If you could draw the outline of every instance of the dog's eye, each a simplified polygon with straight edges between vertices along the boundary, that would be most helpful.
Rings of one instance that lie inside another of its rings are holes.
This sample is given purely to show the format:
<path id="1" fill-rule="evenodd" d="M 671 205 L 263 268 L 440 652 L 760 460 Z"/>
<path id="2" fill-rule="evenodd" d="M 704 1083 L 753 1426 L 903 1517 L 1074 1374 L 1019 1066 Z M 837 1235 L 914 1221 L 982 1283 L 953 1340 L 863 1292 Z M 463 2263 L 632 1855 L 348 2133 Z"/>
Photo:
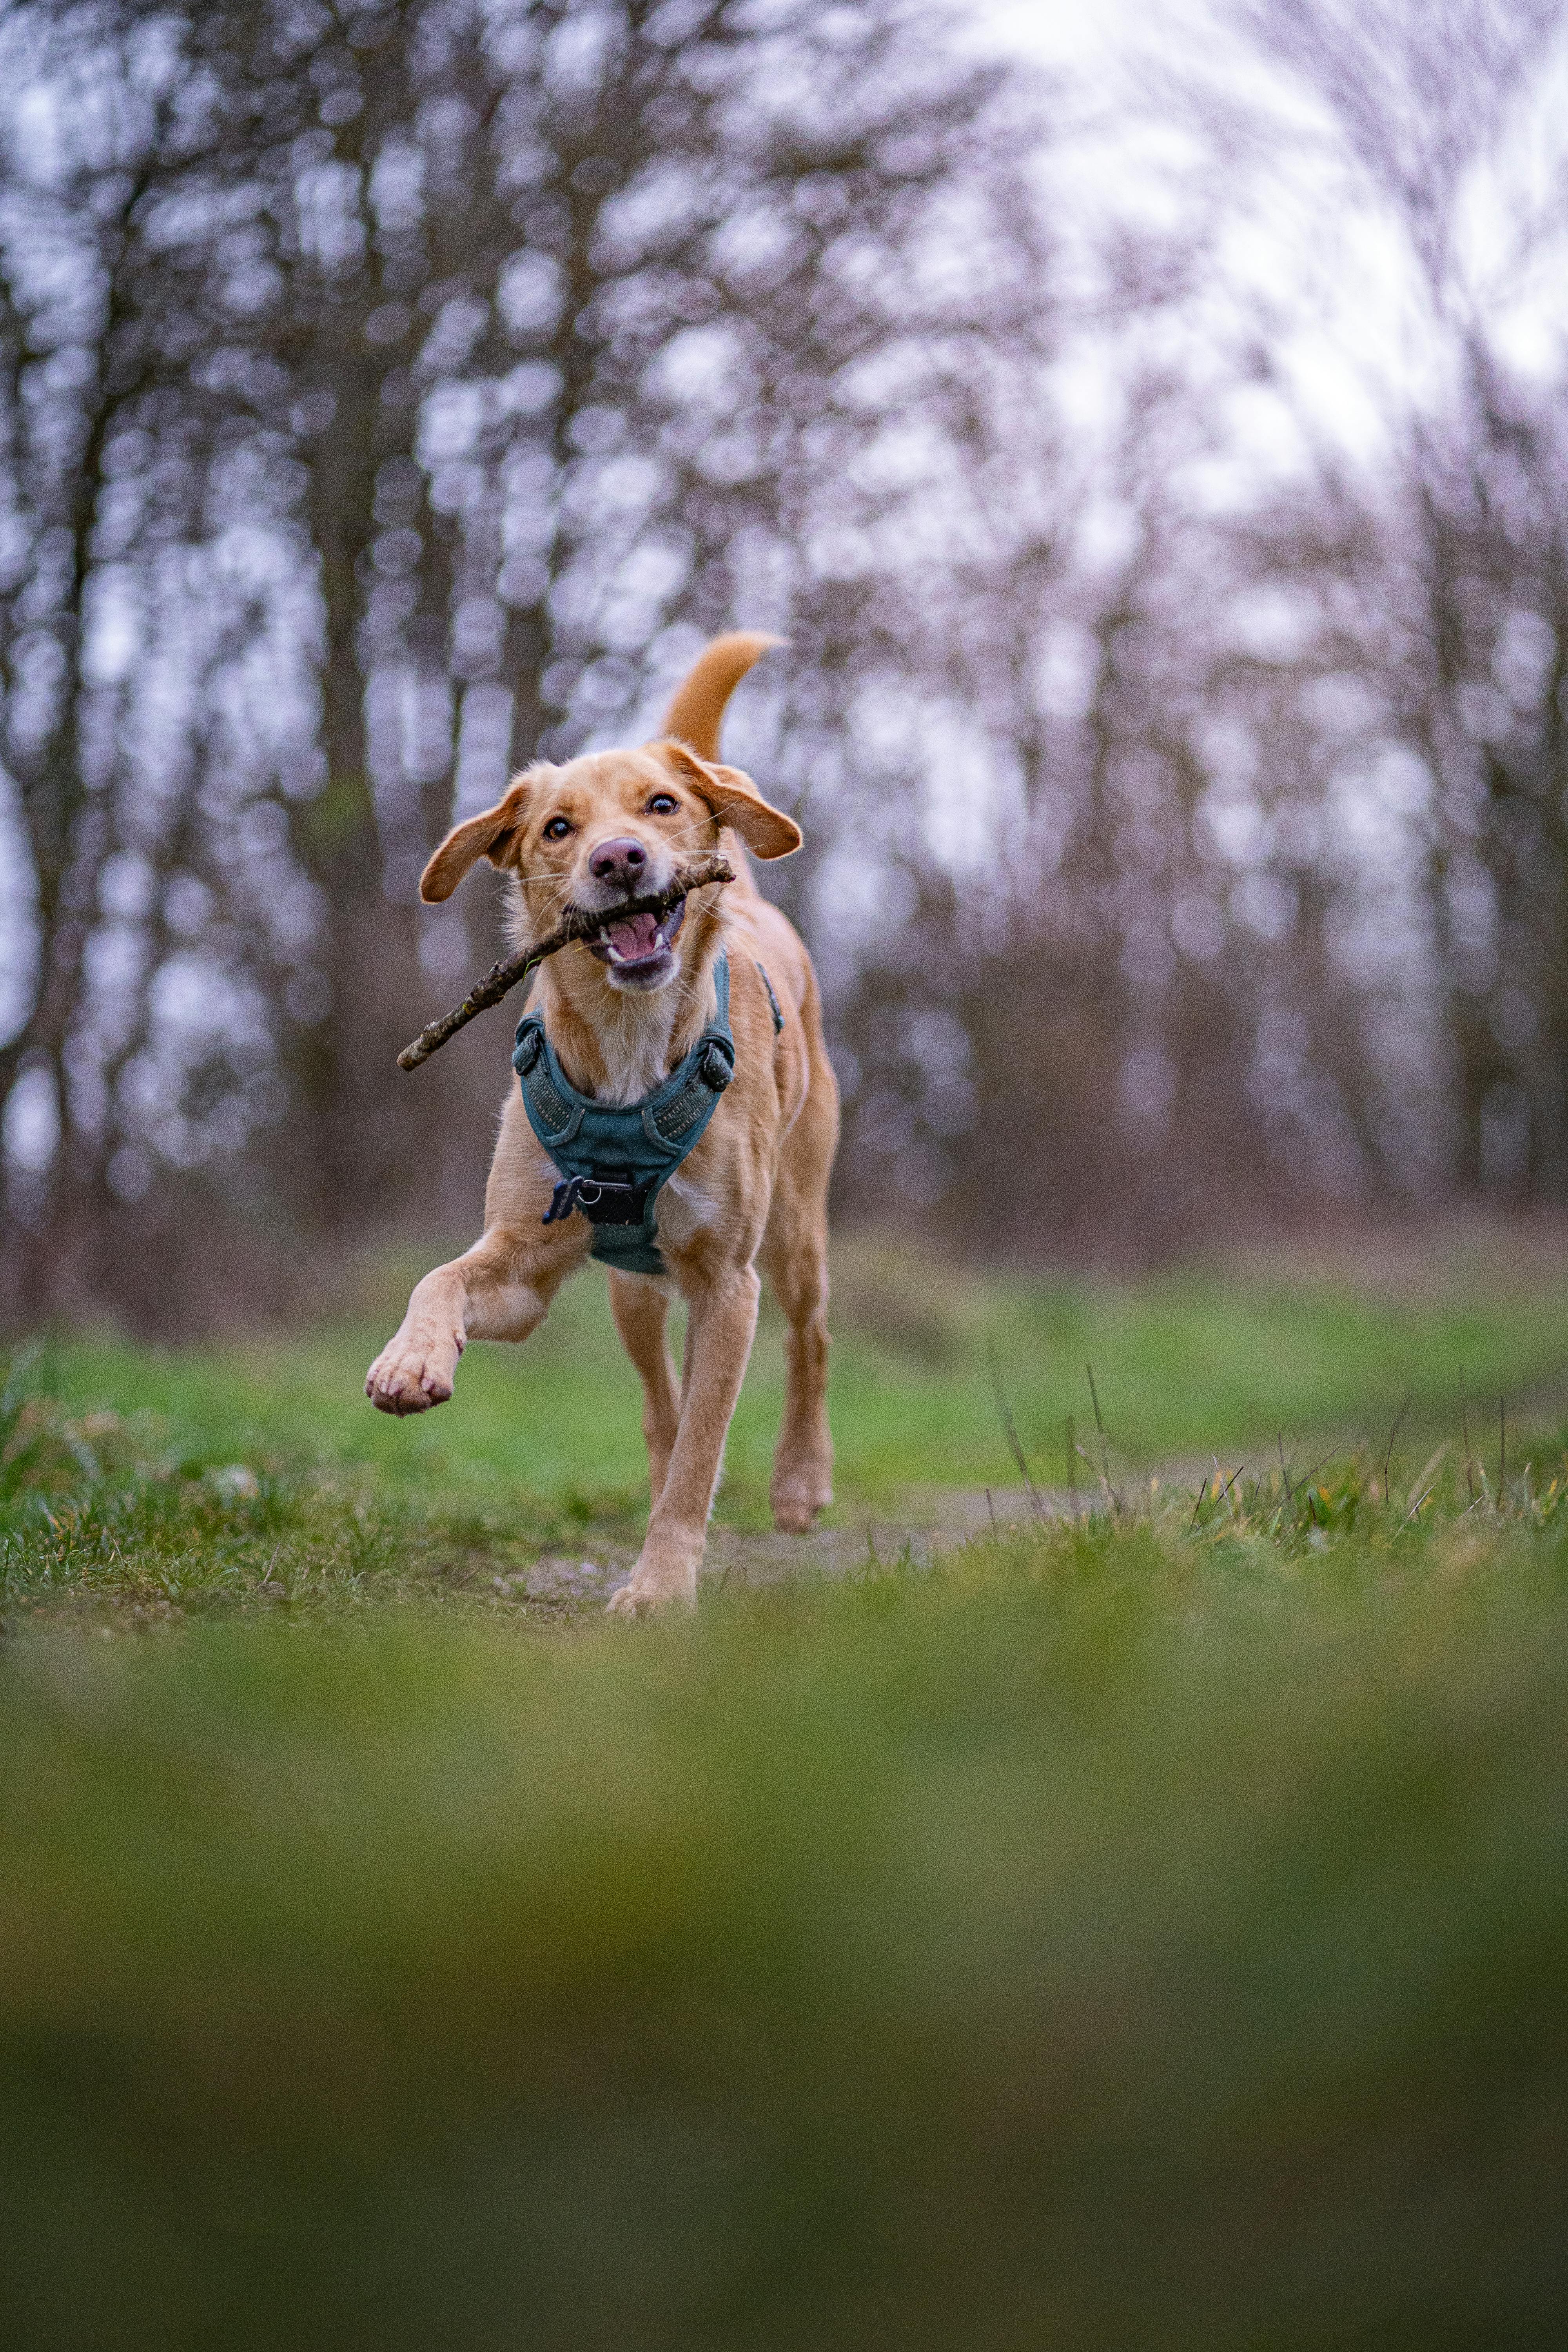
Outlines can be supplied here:
<path id="1" fill-rule="evenodd" d="M 646 813 L 663 815 L 676 812 L 678 804 L 674 797 L 667 793 L 658 793 L 647 803 Z"/>
<path id="2" fill-rule="evenodd" d="M 559 816 L 548 823 L 543 829 L 543 837 L 550 840 L 559 840 L 567 836 L 573 830 L 570 821 Z"/>

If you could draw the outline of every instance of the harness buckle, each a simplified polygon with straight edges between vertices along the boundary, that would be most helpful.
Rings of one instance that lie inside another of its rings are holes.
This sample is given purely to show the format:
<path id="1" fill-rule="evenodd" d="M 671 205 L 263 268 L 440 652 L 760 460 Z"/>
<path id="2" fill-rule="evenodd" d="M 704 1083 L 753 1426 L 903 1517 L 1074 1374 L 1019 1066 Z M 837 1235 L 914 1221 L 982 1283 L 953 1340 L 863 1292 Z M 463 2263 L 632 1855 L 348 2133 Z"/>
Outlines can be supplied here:
<path id="1" fill-rule="evenodd" d="M 613 1223 L 637 1224 L 642 1221 L 647 1188 L 632 1182 L 575 1175 L 562 1179 L 554 1187 L 552 1202 L 541 1223 L 545 1225 L 565 1220 L 579 1208 L 594 1224 Z M 620 1210 L 623 1200 L 626 1204 L 626 1213 Z"/>
<path id="2" fill-rule="evenodd" d="M 554 1187 L 551 1202 L 542 1220 L 542 1223 L 546 1226 L 555 1222 L 563 1221 L 572 1213 L 580 1180 L 574 1178 L 560 1180 Z"/>
<path id="3" fill-rule="evenodd" d="M 734 1075 L 732 1059 L 717 1038 L 710 1038 L 697 1065 L 696 1075 L 715 1094 L 722 1092 L 731 1083 Z"/>

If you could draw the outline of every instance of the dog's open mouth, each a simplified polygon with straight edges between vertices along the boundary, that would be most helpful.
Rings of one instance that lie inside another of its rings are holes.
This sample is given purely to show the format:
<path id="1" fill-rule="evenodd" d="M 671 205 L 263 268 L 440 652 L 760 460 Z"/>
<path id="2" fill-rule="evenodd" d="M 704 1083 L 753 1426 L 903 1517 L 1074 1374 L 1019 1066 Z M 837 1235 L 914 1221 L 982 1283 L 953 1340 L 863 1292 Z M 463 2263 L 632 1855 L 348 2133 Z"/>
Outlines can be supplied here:
<path id="1" fill-rule="evenodd" d="M 684 920 L 685 899 L 661 919 L 647 912 L 618 919 L 609 915 L 597 936 L 587 943 L 592 954 L 626 976 L 651 974 L 661 966 Z"/>

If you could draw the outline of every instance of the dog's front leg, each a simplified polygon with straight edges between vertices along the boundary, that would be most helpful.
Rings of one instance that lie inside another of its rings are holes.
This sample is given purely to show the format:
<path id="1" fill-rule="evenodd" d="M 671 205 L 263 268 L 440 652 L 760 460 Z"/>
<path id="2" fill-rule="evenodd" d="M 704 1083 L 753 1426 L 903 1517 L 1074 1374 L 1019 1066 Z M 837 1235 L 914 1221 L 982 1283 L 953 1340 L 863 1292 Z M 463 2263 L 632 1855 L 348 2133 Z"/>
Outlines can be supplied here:
<path id="1" fill-rule="evenodd" d="M 505 1234 L 490 1233 L 460 1258 L 434 1270 L 415 1287 L 402 1327 L 369 1368 L 364 1391 L 378 1410 L 399 1416 L 426 1411 L 450 1398 L 458 1362 L 469 1338 L 521 1341 L 540 1323 L 566 1269 L 561 1252 L 527 1247 Z"/>
<path id="2" fill-rule="evenodd" d="M 674 1603 L 692 1605 L 728 1430 L 743 1377 L 756 1328 L 761 1283 L 749 1265 L 689 1293 L 689 1326 L 679 1428 L 665 1482 L 633 1575 L 608 1605 L 621 1613 L 637 1614 Z"/>

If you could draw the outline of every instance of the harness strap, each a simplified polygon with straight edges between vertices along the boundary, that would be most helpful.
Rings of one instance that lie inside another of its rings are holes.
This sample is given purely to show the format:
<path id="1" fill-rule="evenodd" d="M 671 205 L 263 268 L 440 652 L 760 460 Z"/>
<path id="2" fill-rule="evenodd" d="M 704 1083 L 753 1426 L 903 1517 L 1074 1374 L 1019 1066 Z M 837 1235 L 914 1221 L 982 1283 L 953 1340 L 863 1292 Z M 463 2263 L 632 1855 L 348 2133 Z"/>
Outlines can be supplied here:
<path id="1" fill-rule="evenodd" d="M 762 979 L 768 999 L 776 1036 L 781 1032 L 784 1024 L 784 1017 L 770 978 L 760 960 L 756 961 L 756 968 Z"/>

